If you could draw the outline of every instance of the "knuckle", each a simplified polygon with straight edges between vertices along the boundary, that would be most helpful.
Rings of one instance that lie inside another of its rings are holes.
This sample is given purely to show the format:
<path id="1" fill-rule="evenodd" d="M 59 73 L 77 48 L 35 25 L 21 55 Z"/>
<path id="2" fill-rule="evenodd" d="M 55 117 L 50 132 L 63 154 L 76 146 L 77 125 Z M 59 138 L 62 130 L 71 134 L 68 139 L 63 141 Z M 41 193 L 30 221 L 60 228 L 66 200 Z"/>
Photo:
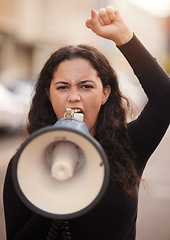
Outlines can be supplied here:
<path id="1" fill-rule="evenodd" d="M 114 13 L 113 9 L 109 8 L 107 8 L 106 11 L 108 15 L 113 15 Z"/>
<path id="2" fill-rule="evenodd" d="M 106 14 L 106 10 L 103 8 L 102 7 L 99 11 L 99 15 L 100 17 L 104 17 Z"/>
<path id="3" fill-rule="evenodd" d="M 106 9 L 106 11 L 110 11 L 113 12 L 114 10 L 115 9 L 111 6 L 107 6 Z"/>

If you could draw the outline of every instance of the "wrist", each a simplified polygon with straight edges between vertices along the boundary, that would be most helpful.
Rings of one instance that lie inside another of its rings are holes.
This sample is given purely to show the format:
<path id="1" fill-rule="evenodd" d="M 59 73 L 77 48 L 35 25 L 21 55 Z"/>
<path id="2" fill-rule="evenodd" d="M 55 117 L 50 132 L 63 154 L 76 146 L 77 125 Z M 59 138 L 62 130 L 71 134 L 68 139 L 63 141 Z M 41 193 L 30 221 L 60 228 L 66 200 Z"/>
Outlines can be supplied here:
<path id="1" fill-rule="evenodd" d="M 113 40 L 117 46 L 120 46 L 125 44 L 130 41 L 133 37 L 133 33 L 130 29 L 129 31 L 127 31 L 123 33 L 118 34 L 116 38 L 114 39 Z"/>

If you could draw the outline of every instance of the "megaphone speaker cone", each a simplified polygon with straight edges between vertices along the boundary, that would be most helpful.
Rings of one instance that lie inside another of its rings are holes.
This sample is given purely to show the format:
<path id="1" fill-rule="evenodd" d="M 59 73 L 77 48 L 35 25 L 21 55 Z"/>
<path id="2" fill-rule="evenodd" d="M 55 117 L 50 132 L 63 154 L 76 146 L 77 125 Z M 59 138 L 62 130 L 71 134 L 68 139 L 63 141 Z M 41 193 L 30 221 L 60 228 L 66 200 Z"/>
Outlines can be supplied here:
<path id="1" fill-rule="evenodd" d="M 16 190 L 21 198 L 28 207 L 35 212 L 46 217 L 58 219 L 68 219 L 80 216 L 91 210 L 102 198 L 106 190 L 109 180 L 109 167 L 105 153 L 99 143 L 92 137 L 88 134 L 78 130 L 65 127 L 59 127 L 46 127 L 32 134 L 23 144 L 20 148 L 13 166 L 13 179 Z M 54 146 L 50 148 L 52 156 L 53 167 L 52 171 L 48 160 L 46 159 L 47 151 L 49 151 L 49 146 Z M 62 151 L 59 150 L 62 145 L 67 143 L 71 150 L 66 150 L 62 158 Z M 60 159 L 64 159 L 65 160 L 60 162 Z M 57 170 L 56 166 L 61 168 Z M 56 143 L 60 144 L 56 147 Z M 80 158 L 85 159 L 80 161 Z"/>

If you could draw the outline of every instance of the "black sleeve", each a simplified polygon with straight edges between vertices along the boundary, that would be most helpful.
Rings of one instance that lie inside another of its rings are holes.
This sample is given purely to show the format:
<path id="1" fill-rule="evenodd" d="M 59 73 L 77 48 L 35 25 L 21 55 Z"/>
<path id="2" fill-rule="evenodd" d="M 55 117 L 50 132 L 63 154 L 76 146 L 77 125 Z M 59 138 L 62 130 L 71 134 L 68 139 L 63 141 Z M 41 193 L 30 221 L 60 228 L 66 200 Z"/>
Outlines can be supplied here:
<path id="1" fill-rule="evenodd" d="M 138 118 L 129 124 L 128 128 L 131 139 L 135 149 L 138 155 L 138 160 L 143 161 L 137 164 L 145 166 L 146 162 L 153 152 L 158 145 L 165 133 L 169 125 L 170 121 L 170 81 L 169 77 L 166 73 L 161 67 L 156 60 L 146 49 L 137 38 L 135 34 L 130 41 L 124 45 L 118 47 L 129 63 L 138 79 L 148 98 L 148 102 L 141 113 Z"/>
<path id="2" fill-rule="evenodd" d="M 7 240 L 11 239 L 12 240 L 33 240 L 46 239 L 46 237 L 50 228 L 52 220 L 40 216 L 36 214 L 31 212 L 23 203 L 18 196 L 15 190 L 12 179 L 12 165 L 15 155 L 10 162 L 8 166 L 5 180 L 4 185 L 4 193 L 3 191 L 4 205 L 5 216 L 6 228 Z"/>

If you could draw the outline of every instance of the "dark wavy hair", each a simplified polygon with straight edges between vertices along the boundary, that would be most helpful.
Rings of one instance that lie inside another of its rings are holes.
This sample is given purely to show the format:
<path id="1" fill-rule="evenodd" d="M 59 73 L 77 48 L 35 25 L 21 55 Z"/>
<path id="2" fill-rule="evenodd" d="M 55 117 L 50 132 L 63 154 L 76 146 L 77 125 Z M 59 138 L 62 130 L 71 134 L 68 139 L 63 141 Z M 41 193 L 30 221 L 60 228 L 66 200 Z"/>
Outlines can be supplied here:
<path id="1" fill-rule="evenodd" d="M 47 91 L 49 90 L 51 82 L 54 72 L 62 61 L 77 58 L 82 58 L 88 60 L 97 72 L 102 82 L 104 88 L 109 84 L 111 88 L 111 93 L 106 103 L 102 105 L 97 120 L 95 137 L 97 140 L 103 147 L 107 155 L 109 161 L 111 172 L 111 178 L 115 181 L 119 183 L 121 188 L 129 197 L 133 196 L 135 187 L 137 186 L 139 179 L 135 169 L 134 162 L 135 155 L 131 145 L 131 142 L 129 138 L 127 129 L 126 110 L 124 104 L 124 99 L 128 104 L 128 101 L 121 93 L 119 89 L 117 77 L 115 72 L 106 57 L 95 48 L 90 46 L 81 44 L 76 46 L 68 46 L 61 48 L 52 54 L 45 64 L 39 75 L 38 80 L 35 86 L 35 91 L 28 117 L 28 121 L 27 130 L 29 134 L 43 127 L 54 124 L 57 120 L 57 118 L 47 95 Z"/>

